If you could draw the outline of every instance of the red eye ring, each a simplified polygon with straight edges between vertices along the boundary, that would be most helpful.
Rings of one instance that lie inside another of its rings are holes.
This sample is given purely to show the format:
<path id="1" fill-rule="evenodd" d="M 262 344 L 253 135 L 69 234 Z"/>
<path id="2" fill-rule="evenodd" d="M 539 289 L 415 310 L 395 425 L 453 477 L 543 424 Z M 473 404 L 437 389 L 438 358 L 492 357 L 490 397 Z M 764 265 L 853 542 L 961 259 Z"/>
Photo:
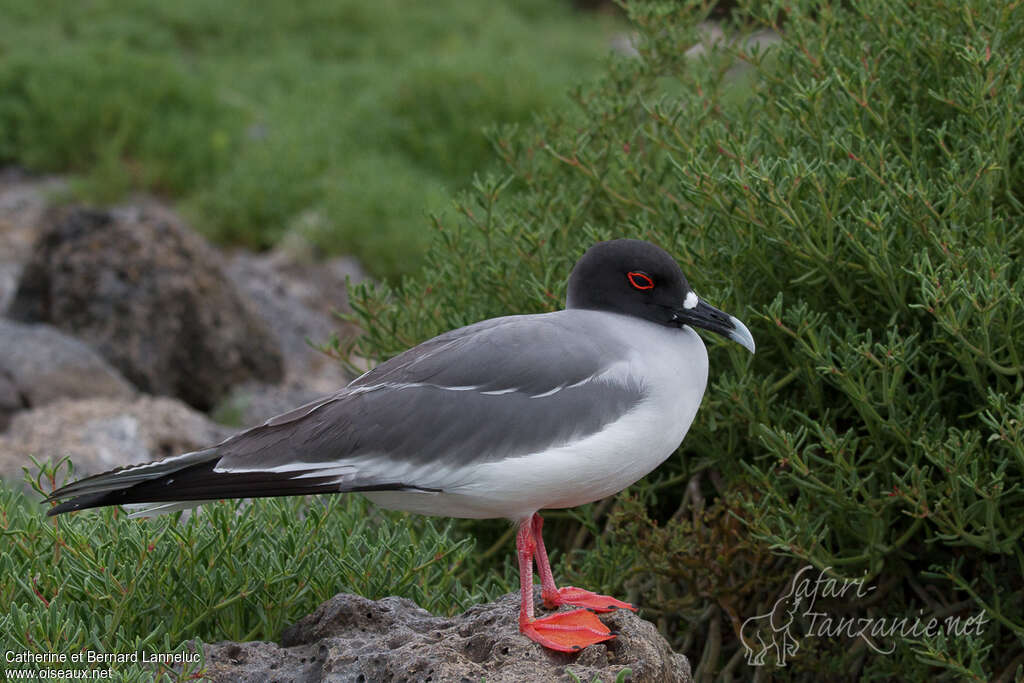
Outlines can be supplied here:
<path id="1" fill-rule="evenodd" d="M 628 272 L 627 276 L 632 286 L 637 289 L 642 290 L 646 290 L 653 289 L 655 285 L 653 279 L 646 273 L 639 271 Z"/>

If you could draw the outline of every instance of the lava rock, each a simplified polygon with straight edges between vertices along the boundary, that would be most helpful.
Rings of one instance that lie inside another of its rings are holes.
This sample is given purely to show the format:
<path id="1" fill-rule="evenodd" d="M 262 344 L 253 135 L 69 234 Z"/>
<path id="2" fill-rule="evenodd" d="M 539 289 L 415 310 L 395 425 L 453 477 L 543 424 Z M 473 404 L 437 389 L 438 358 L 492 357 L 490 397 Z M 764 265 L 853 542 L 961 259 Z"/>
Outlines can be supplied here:
<path id="1" fill-rule="evenodd" d="M 276 382 L 283 377 L 283 359 L 274 337 L 225 275 L 218 255 L 197 235 L 180 224 L 171 213 L 153 208 L 134 208 L 106 211 L 77 208 L 53 212 L 25 267 L 7 316 L 25 322 L 48 322 L 90 344 L 136 386 L 147 393 L 177 397 L 200 410 L 208 410 L 226 395 L 231 386 L 249 380 Z"/>
<path id="2" fill-rule="evenodd" d="M 673 653 L 655 627 L 628 610 L 619 610 L 600 616 L 618 637 L 571 655 L 550 651 L 524 637 L 518 631 L 519 594 L 511 593 L 490 604 L 478 605 L 455 617 L 435 617 L 405 598 L 390 597 L 377 601 L 342 593 L 321 604 L 315 612 L 283 631 L 281 642 L 218 643 L 206 646 L 205 674 L 211 681 L 251 682 L 354 682 L 429 681 L 439 683 L 486 680 L 490 683 L 530 681 L 590 681 L 614 682 L 624 669 L 632 671 L 626 680 L 634 682 L 688 683 L 692 680 L 689 663 L 685 656 Z"/>
<path id="3" fill-rule="evenodd" d="M 211 417 L 220 423 L 241 429 L 253 427 L 264 423 L 269 419 L 322 398 L 329 393 L 333 393 L 349 382 L 343 375 L 330 391 L 315 391 L 300 385 L 274 385 L 252 382 L 245 383 L 234 387 L 229 395 L 210 413 Z"/>
<path id="4" fill-rule="evenodd" d="M 238 289 L 244 294 L 267 324 L 283 352 L 285 364 L 285 387 L 300 388 L 323 395 L 332 393 L 353 379 L 343 372 L 338 361 L 313 348 L 309 343 L 324 344 L 333 336 L 346 337 L 355 333 L 354 326 L 341 320 L 335 313 L 348 311 L 346 277 L 357 283 L 366 277 L 358 263 L 350 257 L 339 257 L 323 260 L 316 258 L 312 246 L 292 237 L 283 245 L 265 253 L 255 254 L 242 250 L 235 251 L 227 259 L 226 273 Z"/>
<path id="5" fill-rule="evenodd" d="M 0 431 L 6 428 L 12 415 L 26 407 L 26 402 L 23 398 L 14 379 L 10 376 L 0 367 Z"/>
<path id="6" fill-rule="evenodd" d="M 179 401 L 169 398 L 144 396 L 132 401 L 103 399 L 62 400 L 43 407 L 16 413 L 6 433 L 0 436 L 0 476 L 11 481 L 22 480 L 22 466 L 31 466 L 31 459 L 57 461 L 68 456 L 73 464 L 76 478 L 131 464 L 137 464 L 210 446 L 230 436 L 232 430 L 217 425 Z"/>
<path id="7" fill-rule="evenodd" d="M 283 353 L 285 370 L 284 383 L 276 385 L 254 381 L 236 385 L 213 412 L 215 419 L 239 426 L 262 424 L 267 419 L 334 392 L 349 383 L 355 376 L 344 371 L 338 361 L 310 345 L 327 343 L 333 337 L 344 338 L 355 334 L 354 325 L 341 321 L 336 312 L 348 311 L 346 279 L 358 282 L 366 277 L 358 263 L 350 257 L 337 257 L 325 260 L 318 258 L 313 246 L 298 236 L 292 234 L 279 246 L 265 253 L 255 254 L 239 249 L 227 257 L 226 273 L 238 289 L 253 305 L 270 329 Z"/>
<path id="8" fill-rule="evenodd" d="M 16 405 L 5 408 L 5 400 L 0 399 L 0 424 L 5 424 L 11 415 L 4 410 L 36 407 L 62 399 L 101 397 L 128 399 L 135 395 L 135 389 L 108 363 L 87 345 L 49 325 L 42 324 L 30 325 L 0 319 L 0 376 L 7 379 L 18 398 Z M 0 390 L 1 398 L 8 393 Z"/>
<path id="9" fill-rule="evenodd" d="M 66 193 L 68 184 L 61 178 L 53 176 L 35 176 L 15 167 L 2 167 L 0 171 L 0 314 L 4 313 L 13 297 L 25 262 L 29 259 L 42 218 L 54 201 L 54 197 Z"/>

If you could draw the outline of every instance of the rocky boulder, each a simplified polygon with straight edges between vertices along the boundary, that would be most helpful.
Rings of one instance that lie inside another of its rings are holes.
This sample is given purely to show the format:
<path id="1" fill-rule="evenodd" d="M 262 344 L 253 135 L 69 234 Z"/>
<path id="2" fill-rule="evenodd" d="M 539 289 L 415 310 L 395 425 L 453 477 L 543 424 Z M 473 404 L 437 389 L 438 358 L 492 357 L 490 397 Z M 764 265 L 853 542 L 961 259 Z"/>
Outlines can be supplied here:
<path id="1" fill-rule="evenodd" d="M 360 282 L 367 276 L 352 257 L 336 257 L 324 260 L 317 258 L 313 246 L 294 236 L 284 244 L 264 253 L 256 254 L 239 250 L 227 257 L 226 274 L 267 324 L 283 352 L 287 385 L 302 387 L 321 394 L 332 393 L 349 380 L 341 370 L 337 361 L 311 347 L 309 343 L 325 343 L 334 335 L 344 338 L 355 333 L 354 326 L 343 322 L 335 313 L 348 311 L 346 281 Z"/>
<path id="2" fill-rule="evenodd" d="M 233 430 L 217 425 L 179 401 L 168 398 L 142 397 L 137 400 L 91 399 L 59 401 L 40 408 L 16 413 L 6 433 L 0 436 L 0 477 L 20 482 L 23 466 L 31 466 L 30 456 L 42 461 L 70 457 L 76 478 L 131 464 L 141 463 L 202 448 L 217 443 L 230 436 Z"/>
<path id="3" fill-rule="evenodd" d="M 65 193 L 67 189 L 67 183 L 59 177 L 48 176 L 40 177 L 29 174 L 15 167 L 0 168 L 0 315 L 6 310 L 13 296 L 25 262 L 29 257 L 41 219 L 53 201 L 53 197 Z"/>
<path id="4" fill-rule="evenodd" d="M 350 257 L 318 258 L 312 245 L 297 235 L 291 234 L 276 248 L 260 254 L 239 250 L 227 257 L 226 274 L 267 324 L 284 356 L 285 378 L 283 384 L 275 385 L 254 381 L 235 386 L 214 413 L 218 418 L 240 426 L 256 425 L 274 416 L 336 391 L 354 378 L 345 372 L 337 361 L 312 347 L 311 343 L 325 343 L 333 336 L 344 338 L 355 333 L 354 326 L 343 322 L 335 313 L 348 311 L 346 281 L 358 282 L 366 277 L 358 263 Z"/>
<path id="5" fill-rule="evenodd" d="M 0 319 L 0 397 L 0 428 L 5 427 L 13 411 L 40 406 L 61 399 L 100 397 L 128 399 L 135 395 L 134 387 L 128 382 L 108 363 L 87 345 L 62 333 L 52 326 L 43 324 L 31 325 Z"/>
<path id="6" fill-rule="evenodd" d="M 174 396 L 201 410 L 209 410 L 234 385 L 251 379 L 275 383 L 283 377 L 282 355 L 272 334 L 224 274 L 220 258 L 201 238 L 180 224 L 171 213 L 150 207 L 103 211 L 75 208 L 50 214 L 22 274 L 7 316 L 20 321 L 50 323 L 88 343 L 140 389 L 147 393 Z"/>
<path id="7" fill-rule="evenodd" d="M 624 669 L 632 671 L 626 680 L 636 683 L 690 683 L 690 664 L 684 656 L 673 653 L 655 627 L 626 609 L 600 616 L 618 636 L 612 640 L 571 655 L 550 651 L 522 636 L 518 630 L 519 595 L 513 592 L 489 604 L 478 605 L 455 617 L 435 617 L 407 599 L 392 597 L 376 601 L 342 593 L 325 602 L 313 613 L 284 631 L 280 644 L 264 642 L 206 644 L 206 676 L 215 682 L 367 682 L 428 681 L 439 683 L 485 680 L 489 683 L 533 681 L 615 681 Z"/>
<path id="8" fill-rule="evenodd" d="M 12 415 L 16 412 L 25 408 L 25 401 L 18 386 L 13 378 L 0 369 L 0 431 L 6 428 Z"/>

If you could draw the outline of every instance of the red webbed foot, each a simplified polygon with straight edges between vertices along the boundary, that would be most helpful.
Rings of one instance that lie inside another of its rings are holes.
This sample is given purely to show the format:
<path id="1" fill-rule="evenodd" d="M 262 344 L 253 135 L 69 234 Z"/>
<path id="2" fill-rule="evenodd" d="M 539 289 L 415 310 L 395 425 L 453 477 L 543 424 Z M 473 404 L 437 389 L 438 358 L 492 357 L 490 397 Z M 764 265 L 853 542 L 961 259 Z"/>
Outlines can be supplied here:
<path id="1" fill-rule="evenodd" d="M 614 638 L 615 634 L 591 612 L 584 609 L 558 613 L 546 617 L 520 623 L 521 632 L 529 638 L 547 648 L 569 653 L 576 652 L 588 646 Z"/>
<path id="2" fill-rule="evenodd" d="M 630 604 L 609 596 L 597 594 L 589 590 L 568 586 L 557 590 L 557 595 L 545 594 L 543 598 L 545 606 L 552 608 L 562 605 L 571 605 L 581 607 L 598 612 L 607 612 L 617 609 L 628 609 L 636 612 L 636 607 Z"/>

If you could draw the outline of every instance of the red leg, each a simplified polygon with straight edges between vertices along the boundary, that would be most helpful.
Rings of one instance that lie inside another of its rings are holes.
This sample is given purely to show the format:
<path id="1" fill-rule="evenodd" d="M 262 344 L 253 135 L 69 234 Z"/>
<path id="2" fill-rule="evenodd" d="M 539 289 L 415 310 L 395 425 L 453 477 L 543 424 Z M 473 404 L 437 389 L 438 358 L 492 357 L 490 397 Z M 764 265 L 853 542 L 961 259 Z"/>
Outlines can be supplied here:
<path id="1" fill-rule="evenodd" d="M 542 536 L 543 518 L 536 512 L 531 519 L 532 534 L 538 570 L 541 579 L 542 589 L 542 597 L 546 606 L 551 607 L 557 606 L 558 590 L 553 579 L 553 575 Z"/>
<path id="2" fill-rule="evenodd" d="M 552 609 L 561 605 L 572 605 L 586 608 L 599 612 L 607 612 L 619 608 L 637 610 L 632 605 L 609 596 L 597 594 L 587 590 L 570 586 L 560 589 L 556 588 L 542 536 L 543 519 L 535 512 L 530 523 L 538 568 L 542 585 L 542 597 L 546 606 Z"/>
<path id="3" fill-rule="evenodd" d="M 521 587 L 521 606 L 520 623 L 521 629 L 525 623 L 533 621 L 534 617 L 533 594 L 533 566 L 534 544 L 530 535 L 529 524 L 521 524 L 517 533 L 516 543 Z"/>
<path id="4" fill-rule="evenodd" d="M 548 648 L 565 652 L 576 652 L 588 646 L 614 637 L 608 628 L 590 611 L 583 609 L 559 613 L 540 619 L 534 619 L 533 596 L 533 556 L 536 549 L 533 539 L 530 520 L 525 520 L 520 526 L 517 536 L 517 550 L 521 587 L 521 608 L 519 622 L 521 632 L 532 640 Z"/>

